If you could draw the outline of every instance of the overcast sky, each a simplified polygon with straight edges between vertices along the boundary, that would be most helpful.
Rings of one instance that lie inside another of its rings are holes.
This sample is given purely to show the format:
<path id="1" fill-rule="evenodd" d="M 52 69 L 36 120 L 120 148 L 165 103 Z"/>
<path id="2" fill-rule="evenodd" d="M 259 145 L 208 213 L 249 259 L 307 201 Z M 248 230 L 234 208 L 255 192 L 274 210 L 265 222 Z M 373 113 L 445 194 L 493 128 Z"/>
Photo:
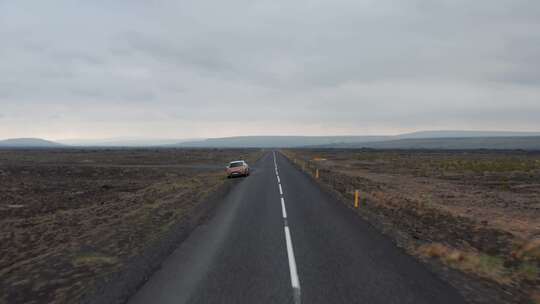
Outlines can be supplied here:
<path id="1" fill-rule="evenodd" d="M 285 135 L 390 134 L 419 130 L 446 129 L 540 131 L 540 0 L 356 0 L 180 1 L 135 0 L 49 1 L 0 0 L 0 138 L 29 136 L 53 139 L 129 137 L 183 138 L 265 134 Z"/>

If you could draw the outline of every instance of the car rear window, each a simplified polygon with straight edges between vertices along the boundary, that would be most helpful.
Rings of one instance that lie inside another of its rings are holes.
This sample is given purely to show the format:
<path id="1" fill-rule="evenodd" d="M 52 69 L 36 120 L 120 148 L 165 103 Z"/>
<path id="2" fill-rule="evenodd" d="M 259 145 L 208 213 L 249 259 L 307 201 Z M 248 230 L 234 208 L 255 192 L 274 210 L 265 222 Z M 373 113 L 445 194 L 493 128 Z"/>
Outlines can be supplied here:
<path id="1" fill-rule="evenodd" d="M 230 166 L 228 167 L 239 167 L 243 166 L 243 162 L 233 162 L 235 163 L 230 163 Z"/>

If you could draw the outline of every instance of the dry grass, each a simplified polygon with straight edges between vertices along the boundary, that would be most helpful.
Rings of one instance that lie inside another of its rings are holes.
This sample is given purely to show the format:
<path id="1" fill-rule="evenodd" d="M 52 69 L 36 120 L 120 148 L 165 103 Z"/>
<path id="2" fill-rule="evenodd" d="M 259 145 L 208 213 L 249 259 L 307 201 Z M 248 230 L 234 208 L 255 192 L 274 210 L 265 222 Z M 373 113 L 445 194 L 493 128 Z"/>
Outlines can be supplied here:
<path id="1" fill-rule="evenodd" d="M 536 304 L 540 304 L 540 291 L 534 291 L 531 297 L 532 303 Z"/>
<path id="2" fill-rule="evenodd" d="M 87 253 L 75 257 L 72 262 L 74 266 L 78 267 L 79 266 L 93 266 L 106 264 L 107 265 L 113 265 L 117 263 L 118 259 L 117 257 L 103 255 L 98 253 Z"/>
<path id="3" fill-rule="evenodd" d="M 469 250 L 458 249 L 439 243 L 432 243 L 419 246 L 414 252 L 420 256 L 426 258 L 433 258 L 438 260 L 450 267 L 505 285 L 518 284 L 523 281 L 534 282 L 539 281 L 540 270 L 536 261 L 524 260 L 520 260 L 514 261 L 514 266 L 505 266 L 505 258 L 500 256 L 492 256 L 475 251 Z"/>
<path id="4" fill-rule="evenodd" d="M 62 150 L 0 151 L 0 303 L 76 303 L 87 294 L 97 282 L 109 279 L 109 275 L 125 268 L 132 258 L 142 253 L 168 232 L 173 225 L 186 221 L 201 201 L 210 193 L 226 181 L 223 168 L 228 161 L 241 158 L 253 163 L 261 154 L 258 150 L 191 150 L 169 149 L 85 150 Z"/>
<path id="5" fill-rule="evenodd" d="M 353 203 L 352 190 L 358 188 L 366 199 L 357 211 L 366 215 L 386 230 L 392 230 L 408 248 L 417 248 L 410 253 L 439 260 L 450 268 L 456 269 L 468 275 L 456 280 L 491 280 L 494 298 L 511 293 L 515 298 L 500 300 L 513 303 L 522 303 L 526 298 L 537 297 L 536 303 L 540 303 L 540 228 L 538 219 L 540 215 L 540 153 L 529 153 L 517 151 L 398 151 L 309 149 L 283 151 L 299 167 L 312 174 L 318 168 L 322 176 L 317 180 L 341 194 L 346 202 Z M 464 289 L 463 293 L 471 293 L 471 299 L 475 298 L 474 291 Z"/>
<path id="6" fill-rule="evenodd" d="M 534 261 L 540 261 L 540 238 L 538 238 L 529 241 L 512 253 L 512 255 L 516 258 L 521 260 Z"/>
<path id="7" fill-rule="evenodd" d="M 515 157 L 510 158 L 486 159 L 459 159 L 439 161 L 436 165 L 444 170 L 461 172 L 466 171 L 470 171 L 478 173 L 491 172 L 507 172 L 518 171 L 529 172 L 540 169 L 540 161 L 535 159 L 523 159 Z"/>

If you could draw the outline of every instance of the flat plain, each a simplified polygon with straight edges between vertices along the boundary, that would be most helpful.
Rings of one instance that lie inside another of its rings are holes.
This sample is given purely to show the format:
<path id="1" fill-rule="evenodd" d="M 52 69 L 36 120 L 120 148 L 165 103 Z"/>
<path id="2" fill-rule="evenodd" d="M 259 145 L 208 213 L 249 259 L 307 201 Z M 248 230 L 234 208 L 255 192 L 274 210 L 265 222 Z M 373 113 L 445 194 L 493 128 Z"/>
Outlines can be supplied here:
<path id="1" fill-rule="evenodd" d="M 356 212 L 393 237 L 398 244 L 423 261 L 433 264 L 435 268 L 472 301 L 481 303 L 492 297 L 507 303 L 540 302 L 540 152 L 475 150 L 471 151 L 339 149 L 297 149 L 284 151 L 296 165 L 314 177 L 319 170 L 318 182 L 335 193 Z M 359 191 L 360 203 L 358 208 L 353 207 L 355 189 Z"/>
<path id="2" fill-rule="evenodd" d="M 133 260 L 151 248 L 157 248 L 167 234 L 179 227 L 189 234 L 196 209 L 223 185 L 241 180 L 226 180 L 223 167 L 229 160 L 244 159 L 253 164 L 262 154 L 260 150 L 238 149 L 39 149 L 35 150 L 0 150 L 0 303 L 63 303 L 84 302 L 99 287 L 118 280 L 118 275 L 134 264 Z M 540 303 L 540 152 L 479 150 L 469 151 L 339 149 L 296 149 L 282 151 L 295 166 L 313 177 L 319 170 L 318 184 L 335 194 L 355 212 L 390 237 L 409 254 L 422 261 L 461 292 L 472 303 Z M 308 206 L 300 195 L 296 205 L 291 202 L 291 211 L 303 215 L 295 223 L 299 232 L 308 227 L 300 226 Z M 359 190 L 360 200 L 358 209 L 353 207 L 354 190 Z M 263 184 L 260 191 L 269 191 L 270 184 Z M 303 238 L 297 238 L 300 251 Z M 262 206 L 249 204 L 256 210 Z M 321 255 L 321 260 L 333 258 Z"/>
<path id="3" fill-rule="evenodd" d="M 0 150 L 0 290 L 0 303 L 75 303 L 91 293 L 98 282 L 105 283 L 114 275 L 124 269 L 129 261 L 157 242 L 172 226 L 187 220 L 197 205 L 226 181 L 223 169 L 228 161 L 239 159 L 254 160 L 258 154 L 257 150 L 213 149 L 39 149 L 35 150 Z"/>

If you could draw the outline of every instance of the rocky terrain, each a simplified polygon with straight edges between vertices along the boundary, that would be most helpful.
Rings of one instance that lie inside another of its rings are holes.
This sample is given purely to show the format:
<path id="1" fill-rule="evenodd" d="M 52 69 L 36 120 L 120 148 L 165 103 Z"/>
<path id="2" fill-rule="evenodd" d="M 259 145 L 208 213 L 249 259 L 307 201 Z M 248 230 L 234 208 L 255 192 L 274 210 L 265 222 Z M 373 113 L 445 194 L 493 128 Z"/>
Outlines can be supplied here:
<path id="1" fill-rule="evenodd" d="M 540 153 L 517 151 L 442 151 L 372 150 L 299 149 L 285 151 L 292 162 L 315 178 L 317 169 L 319 173 L 318 182 L 337 195 L 356 212 L 395 239 L 397 243 L 410 253 L 425 261 L 438 273 L 453 284 L 473 303 L 540 303 Z M 354 190 L 359 190 L 360 196 L 359 208 L 353 208 Z"/>
<path id="2" fill-rule="evenodd" d="M 224 166 L 229 161 L 243 158 L 253 162 L 259 155 L 256 150 L 233 150 L 129 149 L 95 150 L 51 149 L 47 150 L 0 150 L 0 303 L 61 303 L 92 302 L 92 295 L 100 288 L 110 283 L 130 266 L 131 261 L 153 246 L 159 246 L 161 239 L 173 228 L 183 230 L 189 229 L 188 221 L 193 221 L 193 212 L 202 201 L 224 183 L 235 183 L 225 179 Z"/>

